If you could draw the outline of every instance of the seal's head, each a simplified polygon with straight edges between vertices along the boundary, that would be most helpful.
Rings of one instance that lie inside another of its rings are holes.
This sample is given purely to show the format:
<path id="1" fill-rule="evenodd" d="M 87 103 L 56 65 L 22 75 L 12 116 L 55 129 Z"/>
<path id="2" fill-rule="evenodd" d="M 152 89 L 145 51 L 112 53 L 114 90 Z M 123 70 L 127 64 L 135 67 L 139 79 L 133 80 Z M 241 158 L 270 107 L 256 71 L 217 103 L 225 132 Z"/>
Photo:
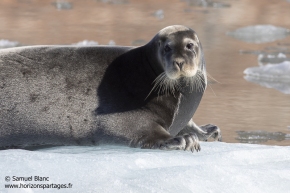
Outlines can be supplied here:
<path id="1" fill-rule="evenodd" d="M 168 78 L 175 80 L 181 77 L 193 77 L 197 72 L 198 68 L 200 68 L 201 63 L 201 46 L 198 38 L 195 32 L 191 29 L 187 27 L 179 25 L 173 25 L 175 26 L 170 26 L 163 29 L 157 34 L 154 38 L 156 45 L 158 42 L 158 59 L 162 65 L 163 69 L 166 74 Z"/>
<path id="2" fill-rule="evenodd" d="M 155 54 L 154 61 L 150 64 L 156 73 L 157 77 L 154 82 L 154 85 L 151 92 L 155 89 L 159 92 L 168 93 L 172 93 L 186 87 L 190 88 L 190 91 L 197 90 L 201 92 L 205 90 L 207 82 L 206 75 L 205 66 L 201 44 L 195 32 L 191 29 L 187 27 L 180 25 L 175 25 L 164 28 L 160 31 L 148 44 L 147 50 L 151 49 L 151 55 Z"/>

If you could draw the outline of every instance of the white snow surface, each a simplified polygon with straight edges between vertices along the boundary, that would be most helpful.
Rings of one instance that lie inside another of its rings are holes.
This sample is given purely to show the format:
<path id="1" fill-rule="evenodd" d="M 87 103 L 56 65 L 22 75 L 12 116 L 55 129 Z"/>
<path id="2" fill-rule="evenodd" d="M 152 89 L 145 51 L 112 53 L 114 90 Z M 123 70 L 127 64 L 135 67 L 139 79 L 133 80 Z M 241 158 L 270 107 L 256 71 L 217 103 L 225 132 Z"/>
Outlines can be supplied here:
<path id="1" fill-rule="evenodd" d="M 258 193 L 289 192 L 290 188 L 290 147 L 276 146 L 270 146 L 247 144 L 233 144 L 218 142 L 203 142 L 201 152 L 170 151 L 152 150 L 148 150 L 118 146 L 94 146 L 90 147 L 72 146 L 57 147 L 44 149 L 35 151 L 19 150 L 4 150 L 0 151 L 0 192 L 84 192 L 139 192 L 143 193 L 154 192 L 183 192 L 181 193 L 198 192 L 237 193 L 241 192 L 246 193 L 253 192 Z M 12 176 L 23 177 L 36 176 L 49 177 L 49 182 L 30 181 L 24 183 L 48 184 L 52 183 L 59 184 L 73 184 L 72 189 L 10 189 L 4 188 L 4 184 L 12 183 L 17 184 L 25 182 L 5 182 L 5 176 L 14 177 Z"/>

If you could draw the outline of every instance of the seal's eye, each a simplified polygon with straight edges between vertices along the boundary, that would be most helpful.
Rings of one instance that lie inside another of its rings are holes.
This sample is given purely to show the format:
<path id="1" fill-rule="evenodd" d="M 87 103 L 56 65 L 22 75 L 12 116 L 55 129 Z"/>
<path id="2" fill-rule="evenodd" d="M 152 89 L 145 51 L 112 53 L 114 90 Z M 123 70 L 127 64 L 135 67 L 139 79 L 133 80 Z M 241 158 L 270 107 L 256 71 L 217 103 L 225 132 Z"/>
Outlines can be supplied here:
<path id="1" fill-rule="evenodd" d="M 194 46 L 193 43 L 190 43 L 186 45 L 186 48 L 190 50 L 192 50 Z"/>
<path id="2" fill-rule="evenodd" d="M 167 52 L 171 51 L 171 47 L 170 49 L 169 45 L 167 45 L 164 47 L 164 51 Z"/>

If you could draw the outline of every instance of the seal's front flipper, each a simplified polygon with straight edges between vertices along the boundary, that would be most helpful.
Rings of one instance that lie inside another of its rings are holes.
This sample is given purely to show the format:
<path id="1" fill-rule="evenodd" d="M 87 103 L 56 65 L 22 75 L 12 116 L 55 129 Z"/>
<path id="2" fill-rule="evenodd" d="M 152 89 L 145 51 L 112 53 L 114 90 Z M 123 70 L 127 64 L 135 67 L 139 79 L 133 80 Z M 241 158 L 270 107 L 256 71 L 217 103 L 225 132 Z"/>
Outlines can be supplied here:
<path id="1" fill-rule="evenodd" d="M 185 150 L 189 151 L 194 152 L 194 150 L 198 152 L 199 151 L 201 150 L 198 138 L 196 134 L 194 133 L 188 133 L 190 134 L 185 134 L 181 136 L 177 136 L 169 139 L 160 144 L 159 149 L 166 150 Z"/>
<path id="2" fill-rule="evenodd" d="M 204 125 L 202 126 L 198 126 L 191 120 L 190 120 L 186 127 L 179 132 L 177 136 L 183 135 L 189 133 L 195 133 L 200 141 L 206 141 L 211 138 L 212 138 L 216 141 L 221 141 L 222 139 L 221 131 L 220 128 L 215 125 L 211 124 Z"/>
<path id="3" fill-rule="evenodd" d="M 212 138 L 216 141 L 222 141 L 222 137 L 220 128 L 215 125 L 209 124 L 201 126 L 200 127 L 201 129 L 206 132 L 205 136 L 208 138 L 206 140 L 210 138 Z"/>
<path id="4" fill-rule="evenodd" d="M 156 124 L 154 128 L 148 129 L 144 128 L 137 138 L 131 140 L 130 145 L 132 147 L 140 147 L 144 149 L 152 149 L 171 150 L 181 150 L 196 151 L 200 151 L 200 146 L 198 136 L 194 133 L 186 133 L 186 134 L 174 137 L 169 134 L 162 126 Z"/>

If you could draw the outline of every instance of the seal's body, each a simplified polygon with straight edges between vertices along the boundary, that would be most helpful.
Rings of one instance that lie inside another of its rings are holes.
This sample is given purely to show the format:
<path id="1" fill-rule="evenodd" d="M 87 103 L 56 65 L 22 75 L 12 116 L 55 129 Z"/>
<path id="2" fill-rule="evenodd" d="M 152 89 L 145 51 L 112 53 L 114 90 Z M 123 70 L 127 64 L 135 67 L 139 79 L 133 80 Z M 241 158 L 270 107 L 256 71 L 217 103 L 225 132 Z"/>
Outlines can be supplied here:
<path id="1" fill-rule="evenodd" d="M 60 46 L 36 46 L 0 50 L 0 147 L 4 148 L 46 145 L 94 145 L 102 142 L 127 144 L 134 147 L 170 149 L 200 150 L 198 139 L 205 140 L 212 135 L 215 139 L 220 138 L 220 130 L 215 125 L 207 125 L 200 128 L 193 123 L 191 119 L 198 106 L 206 86 L 206 73 L 201 45 L 194 31 L 184 26 L 171 26 L 162 30 L 146 45 L 139 47 L 100 46 L 92 47 Z"/>

